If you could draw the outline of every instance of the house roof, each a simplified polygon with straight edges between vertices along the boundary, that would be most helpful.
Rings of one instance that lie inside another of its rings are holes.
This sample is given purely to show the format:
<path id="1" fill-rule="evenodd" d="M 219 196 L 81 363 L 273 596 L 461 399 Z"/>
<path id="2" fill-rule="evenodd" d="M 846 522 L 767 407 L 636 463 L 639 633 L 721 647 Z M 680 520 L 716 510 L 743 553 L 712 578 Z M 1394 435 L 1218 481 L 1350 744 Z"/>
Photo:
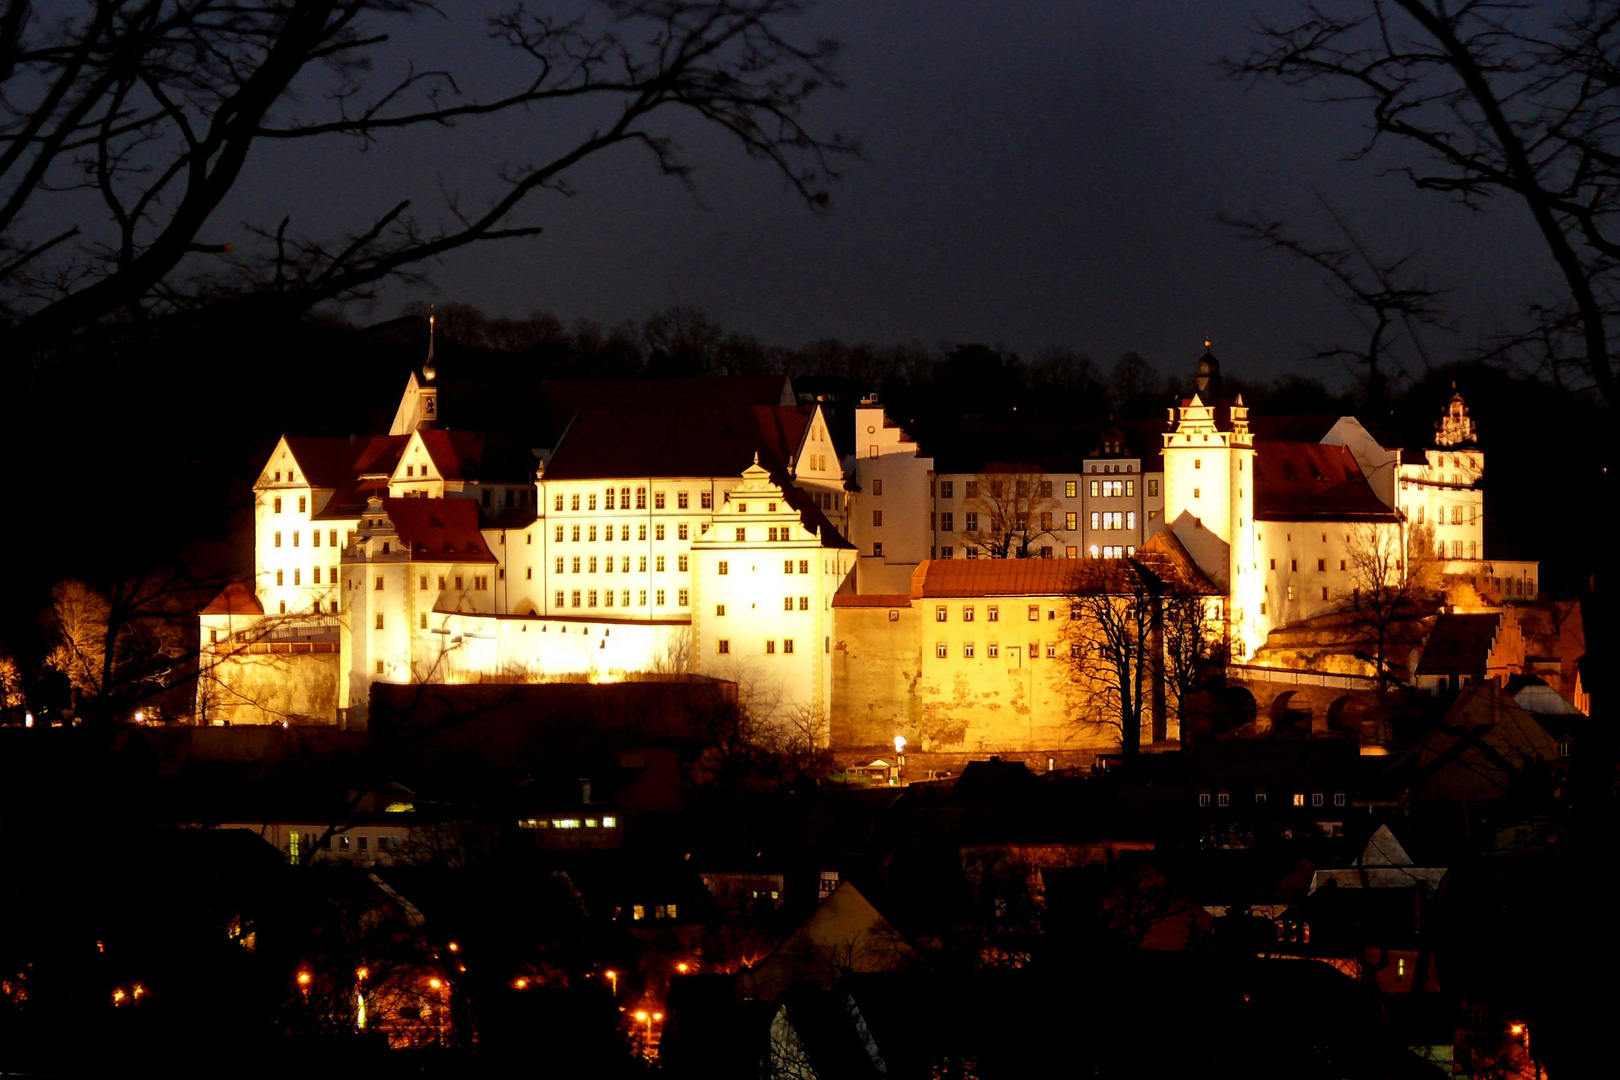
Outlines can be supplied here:
<path id="1" fill-rule="evenodd" d="M 818 534 L 822 547 L 854 550 L 855 546 L 842 535 L 815 503 L 810 493 L 793 486 L 783 474 L 772 477 L 782 490 L 784 502 L 798 512 L 805 527 Z"/>
<path id="2" fill-rule="evenodd" d="M 206 615 L 264 615 L 264 610 L 251 587 L 241 582 L 233 582 L 225 587 L 199 614 Z"/>
<path id="3" fill-rule="evenodd" d="M 409 435 L 384 435 L 349 443 L 351 454 L 349 464 L 342 479 L 331 485 L 335 490 L 330 500 L 313 516 L 313 520 L 334 520 L 358 517 L 363 510 L 368 497 L 373 494 L 386 494 L 386 481 L 363 481 L 361 477 L 391 475 L 409 442 Z"/>
<path id="4" fill-rule="evenodd" d="M 385 510 L 396 529 L 402 546 L 416 559 L 449 562 L 496 562 L 479 529 L 479 506 L 471 499 L 443 499 L 389 498 L 383 500 Z"/>
<path id="5" fill-rule="evenodd" d="M 314 488 L 337 488 L 353 477 L 355 461 L 362 447 L 353 439 L 294 436 L 288 435 L 285 440 L 306 481 Z"/>
<path id="6" fill-rule="evenodd" d="M 1352 453 L 1344 446 L 1310 442 L 1264 441 L 1257 443 L 1254 465 L 1255 482 L 1254 511 L 1256 520 L 1291 521 L 1390 522 L 1399 520 L 1398 515 L 1381 501 L 1368 484 Z"/>
<path id="7" fill-rule="evenodd" d="M 453 481 L 532 483 L 537 460 L 535 454 L 523 441 L 510 436 L 481 432 L 428 429 L 420 432 L 424 445 L 443 479 Z"/>
<path id="8" fill-rule="evenodd" d="M 1132 591 L 1137 581 L 1133 567 L 1125 559 L 974 559 L 956 560 L 924 560 L 912 576 L 912 598 L 955 598 L 1005 596 L 1061 596 L 1081 591 L 1101 593 Z"/>
<path id="9" fill-rule="evenodd" d="M 1437 617 L 1417 667 L 1417 675 L 1469 674 L 1483 677 L 1486 670 L 1490 651 L 1494 643 L 1500 615 L 1496 613 L 1474 614 L 1457 614 L 1447 613 Z"/>
<path id="10" fill-rule="evenodd" d="M 545 468 L 545 480 L 575 480 L 633 477 L 737 477 L 757 458 L 761 466 L 774 473 L 785 469 L 794 459 L 815 406 L 750 405 L 730 408 L 723 401 L 692 409 L 678 401 L 606 408 L 585 408 L 577 411 Z"/>

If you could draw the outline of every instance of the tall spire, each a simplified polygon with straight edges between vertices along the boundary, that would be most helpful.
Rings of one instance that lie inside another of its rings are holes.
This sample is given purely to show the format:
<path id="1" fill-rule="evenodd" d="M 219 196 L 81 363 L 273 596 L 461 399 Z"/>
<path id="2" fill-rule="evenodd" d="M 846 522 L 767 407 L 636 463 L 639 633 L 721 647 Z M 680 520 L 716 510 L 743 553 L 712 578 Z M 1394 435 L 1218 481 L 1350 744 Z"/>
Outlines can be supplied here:
<path id="1" fill-rule="evenodd" d="M 429 328 L 429 341 L 426 361 L 423 368 L 423 376 L 425 381 L 432 382 L 436 376 L 436 369 L 434 363 L 435 333 L 436 323 L 436 305 L 430 305 Z"/>

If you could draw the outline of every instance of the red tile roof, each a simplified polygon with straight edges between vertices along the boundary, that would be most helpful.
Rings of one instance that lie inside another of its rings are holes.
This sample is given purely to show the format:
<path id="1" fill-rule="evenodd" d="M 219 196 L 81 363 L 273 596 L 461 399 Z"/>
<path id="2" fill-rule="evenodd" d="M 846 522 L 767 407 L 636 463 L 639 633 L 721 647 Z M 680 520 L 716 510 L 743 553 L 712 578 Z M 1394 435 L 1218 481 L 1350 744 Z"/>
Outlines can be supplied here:
<path id="1" fill-rule="evenodd" d="M 1501 616 L 1496 613 L 1470 614 L 1449 614 L 1438 615 L 1417 667 L 1417 675 L 1470 674 L 1483 677 L 1488 667 L 1488 660 Z"/>
<path id="2" fill-rule="evenodd" d="M 321 438 L 288 435 L 285 440 L 307 483 L 316 488 L 337 488 L 354 476 L 353 466 L 362 446 L 348 438 Z"/>
<path id="3" fill-rule="evenodd" d="M 579 480 L 634 477 L 730 477 L 740 475 L 757 456 L 760 464 L 774 473 L 785 468 L 798 448 L 814 406 L 753 406 L 729 409 L 721 404 L 694 410 L 678 404 L 615 408 L 589 408 L 578 411 L 545 468 L 545 480 Z"/>
<path id="4" fill-rule="evenodd" d="M 1345 521 L 1356 522 L 1397 521 L 1399 516 L 1375 495 L 1347 447 L 1309 442 L 1263 441 L 1256 444 L 1254 505 L 1256 520 L 1285 521 Z"/>
<path id="5" fill-rule="evenodd" d="M 244 583 L 236 582 L 228 585 L 199 613 L 203 615 L 264 615 L 264 610 L 251 587 Z"/>
<path id="6" fill-rule="evenodd" d="M 532 482 L 538 459 L 522 441 L 511 437 L 480 432 L 428 429 L 420 432 L 424 445 L 443 479 L 452 481 L 521 483 Z"/>
<path id="7" fill-rule="evenodd" d="M 361 476 L 391 475 L 409 441 L 409 435 L 371 436 L 361 440 L 321 440 L 348 443 L 350 452 L 349 461 L 344 478 L 337 483 L 320 485 L 336 488 L 334 494 L 325 506 L 314 516 L 314 520 L 338 520 L 358 517 L 363 510 L 368 497 L 373 494 L 386 494 L 386 483 L 362 482 Z"/>
<path id="8" fill-rule="evenodd" d="M 473 500 L 458 498 L 446 499 L 391 498 L 383 500 L 384 508 L 398 533 L 401 545 L 414 559 L 441 562 L 496 562 L 479 529 L 479 507 Z"/>
<path id="9" fill-rule="evenodd" d="M 962 560 L 925 560 L 912 575 L 912 599 L 991 596 L 1062 596 L 1080 591 L 1101 593 L 1130 591 L 1136 586 L 1134 567 L 1125 559 L 966 559 Z"/>
<path id="10" fill-rule="evenodd" d="M 791 485 L 784 473 L 773 474 L 772 480 L 782 489 L 785 501 L 798 512 L 804 526 L 817 534 L 823 548 L 846 549 L 853 550 L 855 545 L 843 537 L 820 508 L 816 506 L 810 493 Z"/>

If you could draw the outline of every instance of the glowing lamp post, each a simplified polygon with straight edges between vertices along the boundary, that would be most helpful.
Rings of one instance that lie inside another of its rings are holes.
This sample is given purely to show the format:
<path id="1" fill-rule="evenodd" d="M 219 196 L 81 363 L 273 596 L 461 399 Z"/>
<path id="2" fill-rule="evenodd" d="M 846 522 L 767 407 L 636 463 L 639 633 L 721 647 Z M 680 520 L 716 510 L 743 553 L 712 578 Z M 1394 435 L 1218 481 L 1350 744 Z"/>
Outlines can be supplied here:
<path id="1" fill-rule="evenodd" d="M 636 1021 L 646 1024 L 644 1050 L 644 1055 L 650 1059 L 653 1055 L 652 1044 L 654 1023 L 662 1020 L 664 1015 L 660 1012 L 649 1012 L 645 1010 L 638 1010 L 634 1015 Z"/>
<path id="2" fill-rule="evenodd" d="M 896 735 L 893 740 L 893 743 L 897 757 L 896 781 L 898 780 L 900 772 L 904 768 L 905 762 L 904 751 L 908 741 L 906 737 L 902 735 Z"/>
<path id="3" fill-rule="evenodd" d="M 309 970 L 305 969 L 300 969 L 296 975 L 296 982 L 306 1003 L 308 1002 L 310 985 L 312 981 L 312 976 Z"/>
<path id="4" fill-rule="evenodd" d="M 618 971 L 610 969 L 603 973 L 610 983 L 610 989 L 613 996 L 616 1000 L 617 992 L 617 987 Z"/>
<path id="5" fill-rule="evenodd" d="M 680 962 L 676 964 L 676 970 L 679 974 L 684 975 L 688 973 L 690 969 L 690 965 L 685 962 Z"/>

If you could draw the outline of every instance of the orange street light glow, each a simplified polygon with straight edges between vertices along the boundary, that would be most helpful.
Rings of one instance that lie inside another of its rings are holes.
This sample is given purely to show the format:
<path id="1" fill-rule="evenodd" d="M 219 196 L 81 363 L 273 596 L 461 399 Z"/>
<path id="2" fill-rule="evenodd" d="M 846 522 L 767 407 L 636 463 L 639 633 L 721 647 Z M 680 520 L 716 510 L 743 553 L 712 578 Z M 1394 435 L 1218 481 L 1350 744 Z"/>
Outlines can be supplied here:
<path id="1" fill-rule="evenodd" d="M 652 1015 L 652 1019 L 656 1021 L 661 1021 L 663 1018 L 663 1014 L 660 1012 L 654 1012 Z"/>
<path id="2" fill-rule="evenodd" d="M 115 988 L 112 994 L 112 999 L 115 1005 L 120 1004 L 125 1000 L 126 996 L 125 991 L 121 988 Z"/>
<path id="3" fill-rule="evenodd" d="M 527 988 L 530 984 L 529 979 L 522 977 L 518 977 L 512 984 L 515 989 L 522 990 Z"/>
<path id="4" fill-rule="evenodd" d="M 311 973 L 306 970 L 301 970 L 297 973 L 296 980 L 300 986 L 306 987 L 310 984 L 312 977 Z"/>
<path id="5" fill-rule="evenodd" d="M 459 943 L 452 941 L 447 944 L 450 952 L 459 952 Z"/>
<path id="6" fill-rule="evenodd" d="M 363 966 L 356 969 L 356 974 L 357 980 L 364 981 L 370 976 L 369 968 Z"/>
<path id="7" fill-rule="evenodd" d="M 680 962 L 676 966 L 678 973 L 685 975 L 689 970 L 689 965 L 684 962 Z"/>
<path id="8" fill-rule="evenodd" d="M 441 980 L 435 977 L 429 979 L 429 985 L 431 989 L 438 990 L 442 988 L 443 984 Z"/>
<path id="9" fill-rule="evenodd" d="M 1514 1036 L 1519 1036 L 1523 1034 L 1525 1030 L 1525 1026 L 1521 1023 L 1515 1023 L 1510 1026 L 1510 1033 Z"/>
<path id="10" fill-rule="evenodd" d="M 638 1010 L 634 1015 L 636 1020 L 644 1022 L 649 1019 L 649 1015 L 646 1011 Z M 121 995 L 121 990 L 117 993 Z"/>

